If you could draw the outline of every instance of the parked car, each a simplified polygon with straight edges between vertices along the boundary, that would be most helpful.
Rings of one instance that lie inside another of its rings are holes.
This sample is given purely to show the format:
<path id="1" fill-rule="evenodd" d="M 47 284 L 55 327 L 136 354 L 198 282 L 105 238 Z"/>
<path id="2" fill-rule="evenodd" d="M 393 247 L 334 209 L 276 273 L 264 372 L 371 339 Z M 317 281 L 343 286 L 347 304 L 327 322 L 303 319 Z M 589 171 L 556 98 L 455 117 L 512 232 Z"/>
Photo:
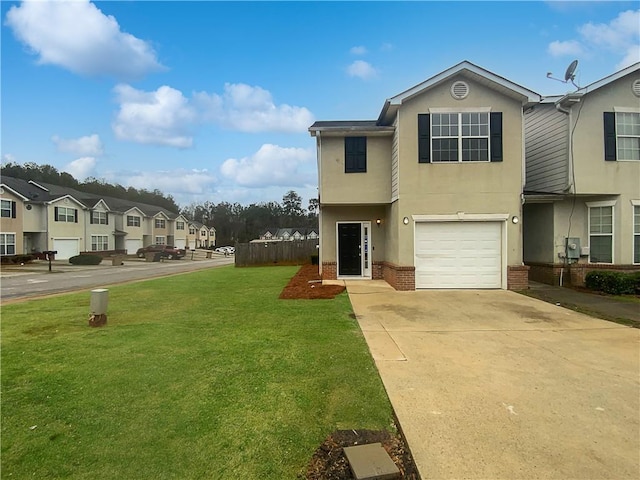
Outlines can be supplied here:
<path id="1" fill-rule="evenodd" d="M 226 255 L 234 254 L 235 252 L 235 247 L 229 246 L 222 246 L 224 247 L 219 247 L 215 249 L 216 252 L 225 254 Z"/>
<path id="2" fill-rule="evenodd" d="M 184 249 L 179 249 L 173 246 L 156 244 L 145 247 L 139 248 L 136 253 L 137 257 L 141 258 L 145 257 L 146 253 L 160 253 L 162 258 L 173 259 L 179 259 L 184 257 L 186 253 Z"/>

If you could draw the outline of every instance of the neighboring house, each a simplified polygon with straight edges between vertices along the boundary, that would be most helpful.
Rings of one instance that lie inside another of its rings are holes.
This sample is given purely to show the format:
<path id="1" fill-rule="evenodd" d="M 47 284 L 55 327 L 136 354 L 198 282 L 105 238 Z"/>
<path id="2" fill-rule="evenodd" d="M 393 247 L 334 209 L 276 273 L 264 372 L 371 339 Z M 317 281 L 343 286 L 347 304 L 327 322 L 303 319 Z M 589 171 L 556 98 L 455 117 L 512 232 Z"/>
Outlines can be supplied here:
<path id="1" fill-rule="evenodd" d="M 211 248 L 215 247 L 216 243 L 216 231 L 214 227 L 205 225 L 201 223 L 197 222 L 190 222 L 190 232 L 193 231 L 194 233 L 194 241 L 193 245 L 196 245 L 192 248 Z"/>
<path id="2" fill-rule="evenodd" d="M 203 225 L 197 222 L 190 221 L 188 224 L 188 231 L 186 241 L 186 247 L 192 249 L 196 249 L 199 245 L 199 228 Z"/>
<path id="3" fill-rule="evenodd" d="M 0 226 L 0 255 L 26 254 L 51 250 L 57 251 L 56 258 L 67 259 L 84 251 L 107 252 L 119 251 L 134 254 L 138 248 L 155 243 L 164 243 L 181 247 L 188 236 L 180 226 L 185 227 L 188 219 L 160 207 L 82 192 L 67 187 L 3 176 L 0 182 L 1 217 Z"/>
<path id="4" fill-rule="evenodd" d="M 397 290 L 412 290 L 418 288 L 523 288 L 527 286 L 527 267 L 523 266 L 521 223 L 524 166 L 523 111 L 541 101 L 538 94 L 469 62 L 465 61 L 387 100 L 377 120 L 365 121 L 318 121 L 308 129 L 317 142 L 319 175 L 320 267 L 323 279 L 384 279 Z"/>
<path id="5" fill-rule="evenodd" d="M 523 219 L 525 263 L 530 266 L 530 279 L 555 284 L 567 281 L 581 285 L 588 270 L 601 268 L 624 270 L 640 270 L 640 62 L 594 83 L 562 96 L 548 97 L 525 114 L 526 154 L 526 181 Z"/>
<path id="6" fill-rule="evenodd" d="M 173 246 L 180 249 L 187 249 L 187 227 L 189 222 L 187 218 L 180 214 L 175 219 L 173 223 L 174 229 L 174 239 Z"/>
<path id="7" fill-rule="evenodd" d="M 317 231 L 313 229 L 299 228 L 280 228 L 276 229 L 268 229 L 262 232 L 259 236 L 259 241 L 299 241 L 309 239 L 317 239 L 318 235 Z"/>

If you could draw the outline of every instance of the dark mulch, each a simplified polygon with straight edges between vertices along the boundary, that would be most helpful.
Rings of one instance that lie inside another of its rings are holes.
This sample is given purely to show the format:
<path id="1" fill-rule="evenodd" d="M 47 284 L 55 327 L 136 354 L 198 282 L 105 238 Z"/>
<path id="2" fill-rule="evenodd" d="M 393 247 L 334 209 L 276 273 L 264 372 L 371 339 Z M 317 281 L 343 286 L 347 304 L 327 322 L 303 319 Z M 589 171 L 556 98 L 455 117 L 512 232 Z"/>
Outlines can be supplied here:
<path id="1" fill-rule="evenodd" d="M 335 285 L 322 285 L 321 278 L 319 274 L 317 265 L 303 265 L 294 277 L 290 281 L 280 294 L 279 299 L 331 299 L 345 290 L 345 286 Z"/>
<path id="2" fill-rule="evenodd" d="M 400 435 L 390 433 L 386 431 L 360 430 L 337 430 L 330 435 L 315 452 L 307 468 L 306 475 L 300 478 L 307 480 L 350 480 L 354 478 L 343 450 L 344 447 L 376 443 L 381 443 L 401 472 L 401 478 L 408 480 L 421 480 L 409 450 Z"/>

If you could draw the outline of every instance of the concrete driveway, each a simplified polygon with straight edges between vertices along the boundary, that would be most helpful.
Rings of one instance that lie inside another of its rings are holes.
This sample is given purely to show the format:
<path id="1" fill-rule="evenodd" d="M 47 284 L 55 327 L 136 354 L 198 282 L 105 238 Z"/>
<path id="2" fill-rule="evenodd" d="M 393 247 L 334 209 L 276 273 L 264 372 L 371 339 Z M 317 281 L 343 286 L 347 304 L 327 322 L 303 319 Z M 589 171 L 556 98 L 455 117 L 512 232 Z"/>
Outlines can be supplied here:
<path id="1" fill-rule="evenodd" d="M 640 331 L 584 315 L 509 291 L 435 291 L 397 292 L 382 281 L 347 281 L 347 289 L 355 312 L 423 479 L 615 479 L 640 479 Z"/>

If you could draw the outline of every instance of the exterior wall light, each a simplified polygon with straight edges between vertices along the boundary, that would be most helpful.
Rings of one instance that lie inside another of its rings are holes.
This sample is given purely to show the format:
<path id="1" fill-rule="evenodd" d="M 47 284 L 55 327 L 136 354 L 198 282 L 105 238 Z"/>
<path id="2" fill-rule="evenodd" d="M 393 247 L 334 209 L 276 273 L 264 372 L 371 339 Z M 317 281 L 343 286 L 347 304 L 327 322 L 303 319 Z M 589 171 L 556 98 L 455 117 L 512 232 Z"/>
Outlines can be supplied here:
<path id="1" fill-rule="evenodd" d="M 376 223 L 379 227 L 381 224 L 381 219 L 379 218 L 376 219 Z"/>
<path id="2" fill-rule="evenodd" d="M 511 219 L 512 223 L 515 224 L 519 223 L 519 218 L 517 216 L 513 216 Z"/>
<path id="3" fill-rule="evenodd" d="M 409 218 L 405 216 L 403 219 L 403 223 L 404 225 L 408 225 L 409 223 Z"/>

